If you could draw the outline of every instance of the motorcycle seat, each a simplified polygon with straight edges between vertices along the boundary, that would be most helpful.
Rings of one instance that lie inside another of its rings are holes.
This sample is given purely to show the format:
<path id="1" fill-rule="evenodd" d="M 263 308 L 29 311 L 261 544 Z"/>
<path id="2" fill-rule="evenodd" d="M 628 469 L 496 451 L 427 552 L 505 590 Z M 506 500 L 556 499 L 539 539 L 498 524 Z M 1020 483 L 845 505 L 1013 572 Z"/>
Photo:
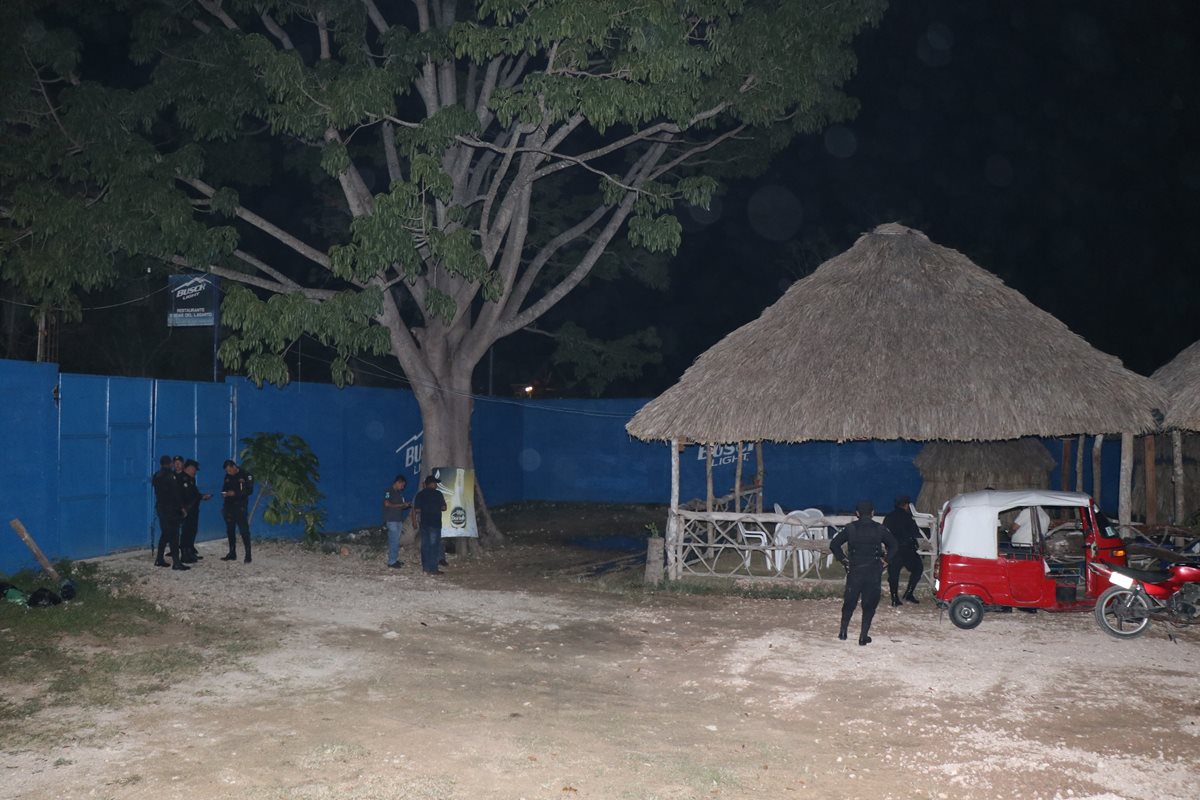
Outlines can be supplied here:
<path id="1" fill-rule="evenodd" d="M 1141 570 L 1125 567 L 1121 567 L 1114 570 L 1131 577 L 1143 583 L 1159 583 L 1169 578 L 1169 572 L 1157 570 Z"/>

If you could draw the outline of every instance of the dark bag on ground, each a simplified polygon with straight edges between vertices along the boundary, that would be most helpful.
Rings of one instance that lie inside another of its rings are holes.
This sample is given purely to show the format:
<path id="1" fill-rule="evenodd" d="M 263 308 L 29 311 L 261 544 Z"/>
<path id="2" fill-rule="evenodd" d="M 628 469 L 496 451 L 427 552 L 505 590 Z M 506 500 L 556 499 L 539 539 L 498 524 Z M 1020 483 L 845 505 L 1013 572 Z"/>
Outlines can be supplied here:
<path id="1" fill-rule="evenodd" d="M 47 607 L 61 604 L 62 600 L 56 593 L 44 587 L 40 587 L 30 594 L 27 603 L 31 607 Z"/>

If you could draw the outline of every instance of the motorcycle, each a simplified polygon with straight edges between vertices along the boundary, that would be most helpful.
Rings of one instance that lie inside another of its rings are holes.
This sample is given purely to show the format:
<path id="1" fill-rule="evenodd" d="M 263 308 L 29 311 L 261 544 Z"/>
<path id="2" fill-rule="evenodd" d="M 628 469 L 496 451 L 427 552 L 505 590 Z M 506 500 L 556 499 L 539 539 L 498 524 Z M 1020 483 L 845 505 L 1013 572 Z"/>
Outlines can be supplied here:
<path id="1" fill-rule="evenodd" d="M 1111 586 L 1101 593 L 1094 607 L 1095 618 L 1100 628 L 1110 635 L 1120 639 L 1131 639 L 1142 635 L 1148 628 L 1151 621 L 1156 620 L 1176 625 L 1200 624 L 1200 562 L 1193 560 L 1177 560 L 1162 571 L 1140 570 L 1110 564 L 1093 562 L 1091 568 L 1106 577 Z M 1169 557 L 1179 559 L 1179 553 L 1166 553 Z"/>

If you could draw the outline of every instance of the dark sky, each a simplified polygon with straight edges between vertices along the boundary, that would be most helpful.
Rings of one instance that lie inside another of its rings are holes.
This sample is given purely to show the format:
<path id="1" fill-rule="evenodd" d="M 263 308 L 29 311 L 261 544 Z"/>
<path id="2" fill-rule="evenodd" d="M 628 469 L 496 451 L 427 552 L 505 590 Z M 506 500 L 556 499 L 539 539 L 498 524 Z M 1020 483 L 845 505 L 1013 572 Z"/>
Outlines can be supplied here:
<path id="1" fill-rule="evenodd" d="M 663 361 L 638 380 L 617 382 L 609 396 L 653 396 L 672 384 L 700 353 L 733 329 L 756 317 L 790 285 L 881 222 L 900 221 L 959 251 L 1003 279 L 1099 348 L 1147 375 L 1200 337 L 1199 286 L 1193 275 L 1200 253 L 1200 46 L 1200 4 L 1191 0 L 989 0 L 896 0 L 878 27 L 864 32 L 854 43 L 860 67 L 847 89 L 862 105 L 857 118 L 795 142 L 762 177 L 729 186 L 710 211 L 684 214 L 684 245 L 672 264 L 670 296 L 625 285 L 572 295 L 552 316 L 581 320 L 594 336 L 656 325 L 663 339 Z M 549 339 L 521 333 L 496 347 L 495 391 L 542 376 L 573 395 L 563 371 L 546 367 Z M 209 374 L 209 343 L 178 331 L 168 347 L 195 350 L 195 379 Z M 71 361 L 69 337 L 63 352 L 63 369 L 88 369 Z M 487 387 L 487 359 L 476 372 L 476 388 Z"/>
<path id="2" fill-rule="evenodd" d="M 902 0 L 856 42 L 860 69 L 847 90 L 862 103 L 857 119 L 795 142 L 760 179 L 731 187 L 716 209 L 687 220 L 684 246 L 673 267 L 672 303 L 658 306 L 668 338 L 667 359 L 653 378 L 653 392 L 668 386 L 708 345 L 760 313 L 789 285 L 879 223 L 896 220 L 926 232 L 933 241 L 956 249 L 1003 279 L 1100 349 L 1118 356 L 1133 370 L 1148 374 L 1200 337 L 1195 266 L 1200 260 L 1200 90 L 1200 4 L 1192 2 L 1050 2 Z"/>

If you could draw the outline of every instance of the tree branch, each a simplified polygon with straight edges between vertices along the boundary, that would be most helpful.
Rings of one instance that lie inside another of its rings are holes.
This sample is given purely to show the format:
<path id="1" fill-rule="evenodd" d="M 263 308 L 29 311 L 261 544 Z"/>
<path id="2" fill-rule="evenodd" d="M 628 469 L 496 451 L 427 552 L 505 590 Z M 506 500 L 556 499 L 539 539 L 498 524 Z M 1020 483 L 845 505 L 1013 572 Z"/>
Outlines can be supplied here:
<path id="1" fill-rule="evenodd" d="M 316 23 L 318 30 L 320 53 L 320 59 L 323 61 L 329 61 L 331 57 L 330 41 L 328 32 L 326 15 L 324 11 L 318 11 L 316 17 Z"/>
<path id="2" fill-rule="evenodd" d="M 352 163 L 347 168 L 339 172 L 337 177 L 352 214 L 356 218 L 370 215 L 374 209 L 374 199 L 357 168 Z M 331 127 L 325 131 L 324 137 L 327 142 L 336 142 L 342 145 L 342 140 L 338 131 Z"/>
<path id="3" fill-rule="evenodd" d="M 237 271 L 210 264 L 204 268 L 198 267 L 179 255 L 174 255 L 164 260 L 183 268 L 197 272 L 208 272 L 233 281 L 263 289 L 278 294 L 285 294 L 289 291 L 286 285 L 275 282 Z"/>
<path id="4" fill-rule="evenodd" d="M 327 299 L 337 294 L 336 290 L 325 290 L 312 287 L 305 287 L 251 254 L 237 248 L 232 254 L 245 263 L 266 274 L 278 282 L 289 287 L 289 291 L 300 292 L 311 299 Z"/>
<path id="5" fill-rule="evenodd" d="M 401 181 L 403 177 L 396 147 L 395 134 L 395 126 L 389 121 L 384 121 L 381 126 L 381 135 L 390 181 L 395 182 Z"/>
<path id="6" fill-rule="evenodd" d="M 390 26 L 379 10 L 374 0 L 362 0 L 367 12 L 369 18 L 373 25 L 380 34 L 386 33 Z"/>
<path id="7" fill-rule="evenodd" d="M 215 17 L 229 30 L 241 30 L 237 24 L 222 8 L 223 0 L 197 0 L 198 4 L 211 15 Z"/>
<path id="8" fill-rule="evenodd" d="M 327 269 L 331 269 L 331 263 L 327 254 L 311 246 L 258 215 L 239 205 L 234 210 L 235 216 L 269 235 L 311 261 Z M 213 187 L 198 179 L 180 176 L 176 178 L 210 199 L 217 192 Z"/>
<path id="9" fill-rule="evenodd" d="M 286 50 L 295 50 L 294 44 L 285 30 L 273 18 L 268 12 L 264 10 L 260 13 L 260 18 L 267 30 L 280 42 L 282 47 Z"/>
<path id="10" fill-rule="evenodd" d="M 680 164 L 701 153 L 706 152 L 716 147 L 720 144 L 736 136 L 745 130 L 748 126 L 743 124 L 722 134 L 714 139 L 701 145 L 686 150 L 678 157 L 658 168 L 651 174 L 650 179 L 654 180 L 673 169 Z"/>
<path id="11" fill-rule="evenodd" d="M 638 194 L 630 191 L 622 200 L 609 220 L 578 263 L 567 276 L 533 304 L 500 324 L 497 339 L 506 336 L 534 322 L 557 303 L 586 277 L 631 212 Z M 644 154 L 631 171 L 630 182 L 637 185 L 645 181 L 650 168 L 657 163 L 666 149 L 666 145 L 657 144 Z"/>

